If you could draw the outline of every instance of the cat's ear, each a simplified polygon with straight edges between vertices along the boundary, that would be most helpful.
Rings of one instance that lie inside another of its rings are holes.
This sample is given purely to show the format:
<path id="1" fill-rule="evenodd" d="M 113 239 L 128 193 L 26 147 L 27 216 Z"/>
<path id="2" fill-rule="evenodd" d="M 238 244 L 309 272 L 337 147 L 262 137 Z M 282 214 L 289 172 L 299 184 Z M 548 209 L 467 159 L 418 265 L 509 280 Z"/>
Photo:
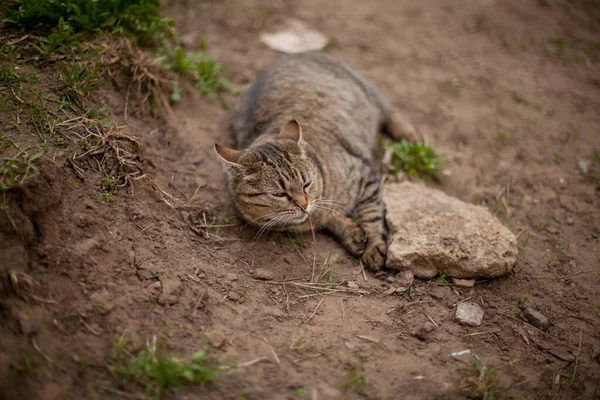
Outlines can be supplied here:
<path id="1" fill-rule="evenodd" d="M 296 120 L 292 120 L 281 127 L 279 137 L 283 139 L 287 139 L 294 140 L 297 144 L 301 140 L 302 136 L 302 130 L 300 124 Z"/>
<path id="2" fill-rule="evenodd" d="M 239 165 L 238 161 L 243 151 L 233 149 L 223 146 L 221 146 L 215 143 L 214 147 L 216 152 L 220 159 L 226 163 L 234 165 Z"/>

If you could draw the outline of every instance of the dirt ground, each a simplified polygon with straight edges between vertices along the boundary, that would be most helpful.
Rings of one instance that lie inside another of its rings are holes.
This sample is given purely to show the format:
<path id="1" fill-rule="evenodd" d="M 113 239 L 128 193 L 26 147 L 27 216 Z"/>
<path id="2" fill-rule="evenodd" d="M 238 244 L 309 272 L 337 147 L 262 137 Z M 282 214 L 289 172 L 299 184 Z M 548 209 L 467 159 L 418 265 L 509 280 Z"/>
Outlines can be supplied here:
<path id="1" fill-rule="evenodd" d="M 342 248 L 328 235 L 317 233 L 316 263 L 319 269 L 331 253 L 335 282 L 356 281 L 365 295 L 324 294 L 301 286 L 312 276 L 313 237 L 272 234 L 255 242 L 250 228 L 231 227 L 233 213 L 227 204 L 226 181 L 212 149 L 214 141 L 227 143 L 218 130 L 225 111 L 216 97 L 202 97 L 190 84 L 164 120 L 129 115 L 126 122 L 130 131 L 141 139 L 146 170 L 176 196 L 190 196 L 200 187 L 192 203 L 202 206 L 183 215 L 195 222 L 226 225 L 196 233 L 144 182 L 134 184 L 134 197 L 125 191 L 115 194 L 114 204 L 96 202 L 100 189 L 93 179 L 74 185 L 79 180 L 65 160 L 47 164 L 29 193 L 12 200 L 17 209 L 18 235 L 2 214 L 2 271 L 23 271 L 40 283 L 32 300 L 24 303 L 3 280 L 0 320 L 0 399 L 104 399 L 133 398 L 144 390 L 118 381 L 110 375 L 115 333 L 137 346 L 156 336 L 170 353 L 188 356 L 205 346 L 221 365 L 242 367 L 226 369 L 212 384 L 167 390 L 164 399 L 327 399 L 331 398 L 416 399 L 481 397 L 477 383 L 495 384 L 496 398 L 535 399 L 600 399 L 600 212 L 600 67 L 600 6 L 595 1 L 393 1 L 219 1 L 172 0 L 164 2 L 164 14 L 174 18 L 183 43 L 193 51 L 203 38 L 211 54 L 226 65 L 226 77 L 237 86 L 247 85 L 277 54 L 259 42 L 259 33 L 279 29 L 290 17 L 299 19 L 333 38 L 329 51 L 371 79 L 450 160 L 443 166 L 449 172 L 436 187 L 467 202 L 479 202 L 493 210 L 519 239 L 520 253 L 516 269 L 505 277 L 477 283 L 474 288 L 457 288 L 440 280 L 417 281 L 408 293 L 388 295 L 386 276 L 364 278 Z M 468 298 L 481 304 L 486 314 L 478 328 L 460 326 L 454 319 L 455 303 Z M 99 94 L 116 120 L 124 121 L 125 93 L 108 84 Z M 538 309 L 551 320 L 544 334 L 523 321 L 519 303 Z M 451 357 L 448 353 L 471 349 L 497 377 L 494 382 L 479 378 L 471 356 Z M 432 318 L 438 327 L 421 340 L 411 333 Z M 13 366 L 28 364 L 36 373 L 24 380 L 15 379 Z M 273 272 L 274 280 L 266 283 L 253 278 L 257 267 Z M 224 334 L 225 342 L 219 349 L 207 344 L 206 335 Z M 494 200 L 501 189 L 506 191 L 502 201 Z"/>

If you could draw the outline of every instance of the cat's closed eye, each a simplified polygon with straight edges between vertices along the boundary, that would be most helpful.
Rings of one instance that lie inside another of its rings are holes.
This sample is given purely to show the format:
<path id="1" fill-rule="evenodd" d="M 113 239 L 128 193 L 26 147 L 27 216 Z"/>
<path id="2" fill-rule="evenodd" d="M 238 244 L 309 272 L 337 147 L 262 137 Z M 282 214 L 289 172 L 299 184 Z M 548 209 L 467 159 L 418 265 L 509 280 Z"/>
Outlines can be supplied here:
<path id="1" fill-rule="evenodd" d="M 280 198 L 286 197 L 287 195 L 287 193 L 283 192 L 279 193 L 272 193 L 272 196 Z"/>
<path id="2" fill-rule="evenodd" d="M 303 186 L 304 189 L 306 189 L 312 185 L 312 181 L 308 181 L 310 182 L 305 183 Z"/>

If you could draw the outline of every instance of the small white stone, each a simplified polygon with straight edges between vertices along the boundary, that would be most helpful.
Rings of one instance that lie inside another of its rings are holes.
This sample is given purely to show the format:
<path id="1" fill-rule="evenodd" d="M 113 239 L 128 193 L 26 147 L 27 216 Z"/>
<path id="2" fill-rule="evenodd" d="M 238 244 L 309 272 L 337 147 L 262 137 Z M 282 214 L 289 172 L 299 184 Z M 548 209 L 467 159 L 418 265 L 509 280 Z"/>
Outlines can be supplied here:
<path id="1" fill-rule="evenodd" d="M 458 303 L 455 316 L 457 320 L 462 324 L 472 326 L 480 326 L 483 320 L 484 312 L 482 308 L 478 304 L 469 302 Z"/>

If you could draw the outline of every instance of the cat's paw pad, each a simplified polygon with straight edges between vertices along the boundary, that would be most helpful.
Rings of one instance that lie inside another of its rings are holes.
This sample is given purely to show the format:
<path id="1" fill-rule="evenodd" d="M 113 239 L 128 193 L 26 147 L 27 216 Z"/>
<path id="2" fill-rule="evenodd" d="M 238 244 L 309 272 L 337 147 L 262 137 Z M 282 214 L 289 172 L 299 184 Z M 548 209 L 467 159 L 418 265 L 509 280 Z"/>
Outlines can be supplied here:
<path id="1" fill-rule="evenodd" d="M 385 264 L 387 252 L 387 246 L 385 242 L 382 241 L 377 243 L 367 245 L 366 249 L 361 258 L 362 262 L 367 268 L 371 270 L 376 271 L 380 270 Z"/>
<path id="2" fill-rule="evenodd" d="M 348 228 L 344 231 L 344 236 L 342 244 L 347 251 L 356 257 L 357 257 L 364 253 L 366 241 L 366 236 L 363 230 L 360 226 L 356 225 L 354 227 Z"/>

